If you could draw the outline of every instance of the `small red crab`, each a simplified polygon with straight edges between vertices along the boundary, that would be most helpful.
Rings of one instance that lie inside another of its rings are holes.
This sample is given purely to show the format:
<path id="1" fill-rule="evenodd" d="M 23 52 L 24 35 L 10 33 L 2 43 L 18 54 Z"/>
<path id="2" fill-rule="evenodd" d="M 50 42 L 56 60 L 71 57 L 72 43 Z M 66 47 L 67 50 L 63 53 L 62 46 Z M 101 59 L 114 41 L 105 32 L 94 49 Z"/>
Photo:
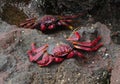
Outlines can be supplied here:
<path id="1" fill-rule="evenodd" d="M 26 19 L 26 21 L 20 24 L 20 27 L 23 27 L 33 29 L 37 29 L 42 31 L 43 32 L 50 30 L 56 29 L 58 26 L 65 26 L 66 28 L 73 29 L 73 26 L 72 28 L 71 24 L 73 20 L 72 19 L 79 17 L 77 16 L 81 16 L 84 14 L 80 13 L 82 14 L 67 16 L 60 16 L 46 15 L 42 17 L 39 21 L 36 21 L 36 18 Z"/>
<path id="2" fill-rule="evenodd" d="M 99 36 L 94 40 L 91 42 L 80 42 L 78 41 L 80 38 L 81 37 L 78 32 L 75 32 L 75 37 L 73 38 L 74 37 L 70 37 L 67 39 L 67 43 L 60 43 L 59 45 L 55 45 L 54 47 L 52 46 L 51 48 L 51 45 L 46 44 L 43 46 L 39 48 L 36 48 L 34 43 L 32 43 L 31 47 L 33 48 L 27 52 L 28 56 L 29 56 L 29 60 L 32 62 L 36 62 L 38 65 L 43 66 L 47 66 L 53 62 L 57 62 L 57 63 L 61 62 L 65 59 L 71 58 L 75 56 L 79 56 L 79 57 L 84 59 L 85 58 L 83 54 L 78 50 L 82 50 L 90 52 L 98 50 L 103 44 L 102 43 L 98 44 L 97 44 L 101 39 L 101 37 Z"/>

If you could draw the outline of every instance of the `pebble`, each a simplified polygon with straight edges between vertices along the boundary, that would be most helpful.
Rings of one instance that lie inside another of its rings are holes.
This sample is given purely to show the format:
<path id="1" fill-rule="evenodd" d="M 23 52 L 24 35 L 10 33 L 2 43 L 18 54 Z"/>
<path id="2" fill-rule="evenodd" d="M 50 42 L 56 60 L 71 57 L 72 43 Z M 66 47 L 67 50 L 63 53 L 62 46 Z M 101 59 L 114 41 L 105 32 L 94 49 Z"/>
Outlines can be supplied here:
<path id="1" fill-rule="evenodd" d="M 110 54 L 106 53 L 103 58 L 104 59 L 108 58 L 110 56 L 108 55 Z"/>
<path id="2" fill-rule="evenodd" d="M 100 77 L 97 77 L 97 81 L 99 78 Z"/>
<path id="3" fill-rule="evenodd" d="M 118 80 L 115 81 L 118 82 Z"/>
<path id="4" fill-rule="evenodd" d="M 111 26 L 111 23 L 107 24 L 110 26 Z"/>
<path id="5" fill-rule="evenodd" d="M 61 84 L 64 84 L 65 80 L 63 80 L 65 79 L 61 80 Z"/>
<path id="6" fill-rule="evenodd" d="M 15 38 L 14 40 L 16 41 L 18 39 Z"/>
<path id="7" fill-rule="evenodd" d="M 68 81 L 70 81 L 70 78 L 68 78 Z"/>
<path id="8" fill-rule="evenodd" d="M 78 73 L 78 77 L 79 76 L 82 74 Z"/>
<path id="9" fill-rule="evenodd" d="M 23 34 L 25 31 L 22 31 Z"/>
<path id="10" fill-rule="evenodd" d="M 21 39 L 18 41 L 22 42 L 24 40 Z"/>
<path id="11" fill-rule="evenodd" d="M 92 65 L 93 64 L 96 62 L 92 61 Z"/>
<path id="12" fill-rule="evenodd" d="M 51 38 L 52 37 L 48 37 L 49 41 Z"/>
<path id="13" fill-rule="evenodd" d="M 93 25 L 91 28 L 92 29 L 94 29 Z"/>

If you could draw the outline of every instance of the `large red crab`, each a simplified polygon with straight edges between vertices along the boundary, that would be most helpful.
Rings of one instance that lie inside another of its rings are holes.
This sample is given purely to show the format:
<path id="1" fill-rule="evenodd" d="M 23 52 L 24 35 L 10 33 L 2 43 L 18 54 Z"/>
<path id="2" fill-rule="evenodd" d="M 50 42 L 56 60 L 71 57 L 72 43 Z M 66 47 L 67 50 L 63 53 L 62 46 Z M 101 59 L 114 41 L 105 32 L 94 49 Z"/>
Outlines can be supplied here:
<path id="1" fill-rule="evenodd" d="M 71 58 L 75 56 L 79 56 L 79 57 L 84 59 L 85 58 L 83 54 L 78 50 L 82 50 L 90 52 L 98 50 L 103 44 L 102 43 L 98 44 L 97 44 L 101 39 L 101 37 L 99 36 L 94 40 L 90 42 L 80 42 L 79 40 L 81 37 L 79 33 L 77 32 L 74 33 L 75 35 L 74 39 L 73 37 L 69 37 L 67 40 L 67 44 L 65 43 L 61 43 L 51 48 L 51 46 L 47 44 L 46 44 L 43 46 L 39 48 L 36 48 L 35 44 L 33 42 L 31 46 L 32 48 L 30 51 L 29 49 L 27 53 L 29 57 L 29 60 L 32 62 L 36 62 L 38 65 L 43 66 L 47 66 L 53 62 L 57 62 L 57 63 L 61 62 L 65 59 Z"/>
<path id="2" fill-rule="evenodd" d="M 59 26 L 65 26 L 66 28 L 73 29 L 73 26 L 72 28 L 71 24 L 74 18 L 78 18 L 76 17 L 81 16 L 85 14 L 81 13 L 80 14 L 68 16 L 60 16 L 46 15 L 44 16 L 39 20 L 37 22 L 36 18 L 26 19 L 26 21 L 21 23 L 20 26 L 23 27 L 33 29 L 37 29 L 43 31 L 41 32 L 45 32 L 49 30 L 58 29 Z"/>

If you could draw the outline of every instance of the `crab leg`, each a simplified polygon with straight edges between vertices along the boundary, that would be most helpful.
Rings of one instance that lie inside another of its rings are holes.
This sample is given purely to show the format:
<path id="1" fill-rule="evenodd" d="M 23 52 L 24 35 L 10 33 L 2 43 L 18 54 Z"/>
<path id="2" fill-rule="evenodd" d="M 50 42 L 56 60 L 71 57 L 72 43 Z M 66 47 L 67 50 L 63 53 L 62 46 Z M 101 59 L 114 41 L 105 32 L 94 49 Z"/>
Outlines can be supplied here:
<path id="1" fill-rule="evenodd" d="M 30 22 L 32 23 L 29 23 L 23 26 L 26 28 L 28 28 L 32 29 L 31 26 L 34 25 L 34 22 Z"/>
<path id="2" fill-rule="evenodd" d="M 29 18 L 25 20 L 28 21 L 34 20 L 35 22 L 36 18 L 36 17 L 32 18 Z"/>
<path id="3" fill-rule="evenodd" d="M 60 63 L 61 62 L 65 59 L 61 58 L 54 57 L 54 62 Z"/>
<path id="4" fill-rule="evenodd" d="M 34 24 L 36 19 L 37 18 L 33 18 L 31 19 L 25 19 L 27 20 L 19 25 L 22 27 L 28 27 L 30 23 L 31 24 Z M 28 26 L 25 25 L 29 24 L 28 25 Z"/>
<path id="5" fill-rule="evenodd" d="M 42 60 L 38 60 L 37 63 L 38 65 L 42 66 L 46 66 L 50 64 L 50 62 L 51 64 L 54 59 L 51 55 L 49 55 L 46 53 L 45 53 L 42 58 Z"/>
<path id="6" fill-rule="evenodd" d="M 53 25 L 48 26 L 48 29 L 52 30 L 53 29 L 54 29 L 56 25 L 55 24 L 51 24 Z"/>
<path id="7" fill-rule="evenodd" d="M 35 29 L 36 27 L 36 30 L 38 25 L 39 27 L 38 23 L 35 23 L 28 28 L 33 29 Z"/>
<path id="8" fill-rule="evenodd" d="M 31 50 L 28 50 L 27 53 L 29 57 L 30 62 L 33 62 L 34 61 L 33 57 L 32 52 Z"/>
<path id="9" fill-rule="evenodd" d="M 33 43 L 31 44 L 32 52 L 37 53 L 41 52 L 41 50 L 43 50 L 47 48 L 48 46 L 48 44 L 43 45 L 42 47 L 36 48 L 35 43 Z"/>
<path id="10" fill-rule="evenodd" d="M 91 42 L 73 42 L 74 45 L 78 45 L 82 46 L 89 47 L 95 46 L 98 42 L 99 41 L 101 40 L 101 36 L 98 36 L 96 39 Z"/>
<path id="11" fill-rule="evenodd" d="M 66 20 L 61 20 L 59 21 L 64 22 L 70 23 L 74 20 L 68 19 Z"/>
<path id="12" fill-rule="evenodd" d="M 64 25 L 65 26 L 71 30 L 73 30 L 73 26 L 72 26 L 61 20 L 57 23 L 59 26 Z"/>
<path id="13" fill-rule="evenodd" d="M 32 43 L 31 46 L 33 48 L 27 52 L 28 55 L 29 56 L 30 61 L 37 61 L 38 58 L 41 57 L 46 50 L 47 49 L 48 45 L 46 44 L 43 46 L 37 49 L 35 48 L 35 43 Z M 34 55 L 35 53 L 36 55 Z M 36 53 L 37 53 L 37 54 Z M 34 55 L 34 56 L 33 56 Z"/>
<path id="14" fill-rule="evenodd" d="M 53 62 L 58 62 L 58 63 L 63 61 L 65 59 L 61 58 L 58 58 L 51 55 L 48 55 L 48 53 L 45 53 L 43 56 L 42 60 L 37 61 L 38 65 L 43 66 L 47 66 Z"/>
<path id="15" fill-rule="evenodd" d="M 71 58 L 75 56 L 79 56 L 81 58 L 85 59 L 84 55 L 83 54 L 79 52 L 74 50 L 75 51 L 70 52 L 67 56 L 67 58 Z"/>
<path id="16" fill-rule="evenodd" d="M 78 56 L 81 58 L 86 59 L 86 57 L 81 53 L 77 51 L 74 51 L 77 57 Z"/>
<path id="17" fill-rule="evenodd" d="M 67 39 L 65 40 L 72 41 L 78 41 L 81 37 L 79 33 L 80 32 L 74 32 L 74 35 L 76 36 L 70 37 Z"/>
<path id="18" fill-rule="evenodd" d="M 45 50 L 41 50 L 41 52 L 40 52 L 35 55 L 34 56 L 35 53 L 31 51 L 33 50 L 29 50 L 27 53 L 29 57 L 29 59 L 31 62 L 36 61 L 41 57 L 46 50 L 45 48 Z"/>
<path id="19" fill-rule="evenodd" d="M 96 51 L 97 50 L 102 46 L 104 45 L 101 43 L 96 46 L 92 48 L 88 47 L 80 46 L 75 45 L 73 46 L 77 49 L 79 49 L 87 51 Z"/>
<path id="20" fill-rule="evenodd" d="M 76 18 L 80 16 L 83 16 L 84 14 L 85 13 L 80 13 L 76 15 L 63 16 L 60 16 L 61 19 L 72 19 Z"/>

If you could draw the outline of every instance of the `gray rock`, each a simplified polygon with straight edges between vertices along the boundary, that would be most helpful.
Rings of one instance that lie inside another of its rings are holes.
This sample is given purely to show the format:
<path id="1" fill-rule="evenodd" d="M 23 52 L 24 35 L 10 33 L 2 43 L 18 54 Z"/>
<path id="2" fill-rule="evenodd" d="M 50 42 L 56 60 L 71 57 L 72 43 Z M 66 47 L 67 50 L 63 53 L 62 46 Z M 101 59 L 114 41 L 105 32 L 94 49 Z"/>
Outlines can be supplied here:
<path id="1" fill-rule="evenodd" d="M 72 83 L 98 84 L 96 83 L 104 84 L 108 83 L 110 79 L 109 76 L 109 72 L 108 67 L 111 67 L 113 64 L 113 57 L 115 58 L 118 51 L 117 49 L 114 53 L 111 47 L 120 48 L 113 45 L 111 46 L 110 32 L 108 28 L 104 24 L 98 23 L 95 24 L 88 25 L 86 26 L 81 27 L 83 28 L 78 28 L 78 30 L 81 34 L 83 36 L 87 38 L 82 39 L 85 41 L 86 39 L 91 40 L 95 38 L 99 35 L 103 36 L 101 42 L 105 43 L 104 44 L 103 49 L 100 49 L 96 52 L 90 53 L 92 52 L 87 52 L 79 51 L 82 53 L 87 57 L 87 60 L 80 59 L 79 57 L 71 58 L 73 59 L 68 59 L 63 62 L 58 64 L 54 63 L 47 67 L 39 67 L 37 64 L 29 62 L 29 60 L 27 54 L 26 55 L 27 50 L 31 48 L 30 45 L 33 41 L 34 42 L 38 45 L 36 46 L 39 47 L 46 43 L 50 44 L 59 42 L 70 35 L 71 31 L 66 30 L 62 31 L 58 31 L 53 34 L 44 34 L 40 31 L 28 29 L 20 29 L 16 28 L 14 29 L 8 28 L 12 30 L 8 32 L 3 32 L 0 38 L 1 44 L 0 42 L 0 46 L 1 46 L 5 45 L 9 43 L 10 44 L 5 47 L 0 47 L 0 51 L 2 53 L 0 63 L 1 61 L 0 70 L 1 68 L 1 73 L 5 73 L 7 75 L 2 74 L 2 79 L 1 77 L 2 82 L 8 84 L 8 83 L 17 84 L 27 84 L 31 83 L 36 84 L 61 84 L 74 84 Z M 103 58 L 106 53 L 106 47 L 109 54 L 109 56 L 105 59 Z"/>
<path id="2" fill-rule="evenodd" d="M 6 55 L 0 55 L 0 71 L 3 71 L 6 66 L 8 62 L 7 57 Z"/>
<path id="3" fill-rule="evenodd" d="M 17 75 L 13 77 L 15 78 L 11 78 L 7 83 L 4 84 L 12 83 L 10 84 L 28 84 L 32 83 L 32 80 L 31 79 L 33 78 L 33 74 L 30 72 L 22 72 L 17 74 L 15 74 Z"/>
<path id="4" fill-rule="evenodd" d="M 118 53 L 117 54 L 118 57 L 116 58 L 114 66 L 112 71 L 111 78 L 111 84 L 120 84 L 120 74 L 119 76 L 120 72 L 120 59 L 119 55 L 120 57 L 120 52 Z"/>

